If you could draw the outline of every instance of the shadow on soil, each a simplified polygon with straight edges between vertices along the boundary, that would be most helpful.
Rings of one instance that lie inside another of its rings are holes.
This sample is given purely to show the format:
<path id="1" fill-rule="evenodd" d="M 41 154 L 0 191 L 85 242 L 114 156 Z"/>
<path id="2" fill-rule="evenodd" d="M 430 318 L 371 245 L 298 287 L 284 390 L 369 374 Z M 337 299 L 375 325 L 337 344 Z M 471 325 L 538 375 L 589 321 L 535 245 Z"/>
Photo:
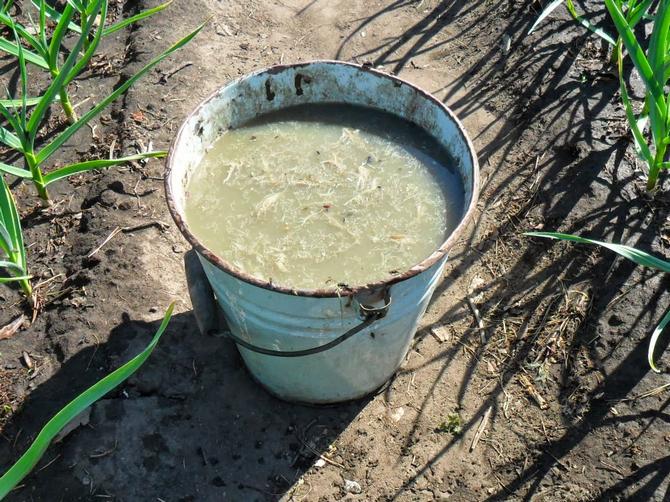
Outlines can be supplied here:
<path id="1" fill-rule="evenodd" d="M 420 54 L 450 55 L 492 26 L 489 19 L 501 15 L 513 50 L 507 54 L 494 44 L 469 60 L 455 62 L 469 68 L 442 89 L 450 106 L 462 117 L 486 107 L 509 122 L 502 132 L 479 152 L 484 175 L 479 222 L 463 246 L 464 251 L 451 257 L 447 276 L 436 297 L 471 267 L 489 271 L 471 293 L 486 295 L 479 308 L 487 323 L 485 343 L 475 329 L 417 369 L 438 363 L 441 369 L 419 406 L 420 417 L 462 345 L 471 345 L 468 369 L 458 387 L 457 400 L 463 403 L 475 375 L 487 378 L 484 363 L 506 346 L 506 356 L 498 360 L 493 389 L 463 424 L 463 437 L 470 438 L 486 411 L 492 406 L 491 423 L 506 423 L 500 404 L 522 373 L 548 369 L 552 399 L 561 410 L 562 431 L 538 445 L 531 459 L 508 456 L 499 472 L 509 472 L 488 500 L 504 500 L 512 494 L 527 500 L 540 493 L 553 471 L 566 469 L 564 459 L 611 424 L 637 421 L 645 425 L 639 435 L 657 422 L 668 422 L 667 400 L 650 410 L 635 410 L 622 403 L 622 415 L 611 417 L 612 403 L 631 398 L 634 389 L 647 374 L 645 334 L 668 302 L 665 281 L 607 253 L 539 240 L 529 243 L 519 233 L 536 225 L 652 248 L 657 222 L 666 220 L 667 204 L 656 202 L 650 218 L 649 201 L 635 192 L 635 176 L 624 154 L 629 143 L 620 117 L 610 107 L 617 85 L 607 74 L 603 51 L 570 22 L 549 22 L 534 39 L 525 35 L 537 14 L 526 2 L 509 1 L 503 4 L 482 1 L 437 3 L 419 23 L 367 53 L 354 55 L 398 72 Z M 191 315 L 177 315 L 152 358 L 130 383 L 94 407 L 89 426 L 78 429 L 77 452 L 67 442 L 51 449 L 15 499 L 53 500 L 51 489 L 40 482 L 41 473 L 61 469 L 65 501 L 122 493 L 122 498 L 196 500 L 227 496 L 232 500 L 274 499 L 286 492 L 367 403 L 361 402 L 333 408 L 311 408 L 285 404 L 269 396 L 250 380 L 235 350 L 225 341 L 197 336 Z M 15 423 L 25 424 L 21 433 L 10 423 L 3 432 L 19 453 L 39 428 L 65 401 L 63 388 L 71 397 L 102 375 L 103 371 L 140 350 L 158 324 L 124 320 L 103 347 L 83 351 L 64 364 L 63 369 L 33 392 Z M 659 456 L 631 472 L 598 480 L 603 501 L 623 491 L 641 500 L 665 488 L 670 468 L 669 456 Z M 399 499 L 456 445 L 453 440 L 406 479 L 391 499 Z M 396 1 L 362 21 L 344 41 L 338 57 L 355 34 L 394 10 L 423 3 L 418 0 Z M 459 324 L 472 317 L 461 302 L 446 311 L 436 324 Z M 554 334 L 558 333 L 564 364 L 550 365 L 547 360 L 559 351 Z M 447 25 L 457 26 L 448 37 L 433 41 Z M 515 99 L 495 99 L 505 87 Z M 655 291 L 649 298 L 635 299 L 640 290 Z M 405 444 L 417 440 L 411 432 Z M 504 319 L 510 331 L 500 329 Z M 7 443 L 0 451 L 7 458 Z"/>
<path id="2" fill-rule="evenodd" d="M 88 500 L 112 497 L 119 500 L 275 500 L 296 484 L 299 477 L 316 462 L 323 451 L 336 460 L 337 454 L 328 450 L 329 446 L 367 404 L 366 400 L 330 407 L 311 407 L 285 403 L 269 395 L 249 377 L 235 347 L 226 340 L 202 336 L 196 331 L 194 317 L 190 313 L 175 315 L 157 348 L 145 365 L 126 383 L 93 406 L 89 424 L 75 429 L 76 441 L 65 440 L 49 449 L 34 471 L 8 500 Z M 161 322 L 132 321 L 126 316 L 112 332 L 108 343 L 83 350 L 67 361 L 53 377 L 33 390 L 23 408 L 4 429 L 0 453 L 3 470 L 24 451 L 41 426 L 68 401 L 109 371 L 142 350 Z M 54 498 L 54 482 L 58 483 L 58 496 Z"/>
<path id="3" fill-rule="evenodd" d="M 467 68 L 435 94 L 446 93 L 444 100 L 462 119 L 483 107 L 507 122 L 500 133 L 479 152 L 482 177 L 480 216 L 461 253 L 449 258 L 448 275 L 433 298 L 448 291 L 449 285 L 472 268 L 489 271 L 470 293 L 488 298 L 479 307 L 486 320 L 486 342 L 480 344 L 480 333 L 473 325 L 458 342 L 412 371 L 439 363 L 441 370 L 419 405 L 421 419 L 451 362 L 468 346 L 469 366 L 458 388 L 457 402 L 461 406 L 475 375 L 487 373 L 486 361 L 497 363 L 493 390 L 482 402 L 463 428 L 465 437 L 471 437 L 487 410 L 492 407 L 491 421 L 505 421 L 500 404 L 521 373 L 539 379 L 541 369 L 551 372 L 551 399 L 561 405 L 564 434 L 538 445 L 539 454 L 532 460 L 514 457 L 505 470 L 517 473 L 512 482 L 500 482 L 490 500 L 502 500 L 513 494 L 528 501 L 549 483 L 551 470 L 566 468 L 562 460 L 599 429 L 618 421 L 667 422 L 666 401 L 660 409 L 611 418 L 611 403 L 631 398 L 634 389 L 650 372 L 646 362 L 647 332 L 661 317 L 668 303 L 666 281 L 610 254 L 538 239 L 530 242 L 520 232 L 536 228 L 591 236 L 652 250 L 658 226 L 668 216 L 668 202 L 657 199 L 652 205 L 657 214 L 650 217 L 650 201 L 636 188 L 636 175 L 626 154 L 630 142 L 620 109 L 612 107 L 617 95 L 617 82 L 612 78 L 605 49 L 570 21 L 547 22 L 533 38 L 526 34 L 538 14 L 528 2 L 465 2 L 441 1 L 411 28 L 354 57 L 397 73 L 422 54 Z M 595 487 L 605 499 L 624 490 L 634 497 L 648 497 L 667 486 L 670 469 L 670 457 L 660 457 L 627 475 L 611 477 Z M 492 44 L 468 61 L 458 50 L 479 37 L 491 38 L 491 19 L 498 14 L 504 19 L 504 30 L 497 30 L 502 45 Z M 397 1 L 360 22 L 342 44 L 336 56 L 340 56 L 357 33 L 397 9 L 423 5 L 417 1 Z M 455 439 L 413 474 L 391 498 L 400 500 L 419 478 L 431 470 L 456 444 Z M 469 308 L 460 302 L 445 312 L 436 325 L 455 325 L 473 319 Z M 642 289 L 653 293 L 642 302 L 624 298 L 627 293 Z M 547 361 L 558 354 L 560 344 L 565 359 L 558 369 Z M 406 441 L 407 447 L 417 440 L 418 421 Z M 511 91 L 512 99 L 500 99 L 502 87 Z M 505 36 L 510 37 L 509 51 L 501 49 Z M 506 319 L 506 331 L 499 329 Z"/>

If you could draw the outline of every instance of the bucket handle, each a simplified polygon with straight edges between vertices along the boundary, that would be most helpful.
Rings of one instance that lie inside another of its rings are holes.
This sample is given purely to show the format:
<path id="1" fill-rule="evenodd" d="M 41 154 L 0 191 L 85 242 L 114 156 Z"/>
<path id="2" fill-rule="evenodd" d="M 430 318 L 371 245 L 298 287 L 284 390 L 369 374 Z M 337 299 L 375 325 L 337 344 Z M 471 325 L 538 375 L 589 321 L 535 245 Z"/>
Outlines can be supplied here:
<path id="1" fill-rule="evenodd" d="M 385 289 L 383 297 L 384 305 L 377 307 L 365 304 L 359 304 L 360 313 L 364 317 L 362 322 L 328 343 L 311 348 L 293 351 L 282 351 L 256 346 L 240 338 L 229 331 L 220 332 L 219 327 L 223 319 L 212 289 L 203 269 L 195 250 L 190 250 L 185 255 L 184 260 L 188 289 L 192 304 L 196 322 L 201 333 L 206 334 L 218 334 L 228 337 L 237 344 L 249 350 L 260 354 L 279 357 L 300 357 L 320 353 L 335 347 L 368 327 L 381 318 L 385 317 L 391 304 L 389 289 Z"/>

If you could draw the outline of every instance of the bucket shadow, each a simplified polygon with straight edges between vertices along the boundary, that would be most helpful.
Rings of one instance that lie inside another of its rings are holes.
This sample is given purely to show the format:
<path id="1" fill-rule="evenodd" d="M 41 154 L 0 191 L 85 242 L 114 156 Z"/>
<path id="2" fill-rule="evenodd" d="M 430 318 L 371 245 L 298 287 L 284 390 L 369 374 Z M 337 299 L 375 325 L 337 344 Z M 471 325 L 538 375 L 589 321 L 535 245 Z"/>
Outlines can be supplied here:
<path id="1" fill-rule="evenodd" d="M 155 352 L 137 373 L 91 408 L 90 423 L 79 427 L 60 443 L 51 446 L 33 472 L 6 500 L 54 500 L 54 483 L 59 486 L 59 500 L 93 500 L 101 497 L 122 500 L 276 500 L 288 492 L 298 495 L 309 488 L 299 478 L 318 461 L 338 468 L 345 461 L 331 445 L 367 404 L 367 399 L 335 406 L 313 407 L 283 402 L 271 396 L 252 380 L 233 344 L 224 339 L 199 335 L 191 312 L 174 316 Z M 142 349 L 160 324 L 160 319 L 150 322 L 131 320 L 125 313 L 122 322 L 112 330 L 107 343 L 83 350 L 63 364 L 58 373 L 32 391 L 23 408 L 1 432 L 6 441 L 0 443 L 0 463 L 3 472 L 23 452 L 45 422 L 73 397 Z"/>

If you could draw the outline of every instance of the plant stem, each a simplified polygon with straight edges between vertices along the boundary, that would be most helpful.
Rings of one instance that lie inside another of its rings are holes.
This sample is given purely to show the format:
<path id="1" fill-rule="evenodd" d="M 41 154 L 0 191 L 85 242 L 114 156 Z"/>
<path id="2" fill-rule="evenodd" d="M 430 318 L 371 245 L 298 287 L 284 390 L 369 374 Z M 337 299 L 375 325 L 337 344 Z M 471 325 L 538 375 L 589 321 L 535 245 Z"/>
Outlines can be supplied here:
<path id="1" fill-rule="evenodd" d="M 66 116 L 69 123 L 73 124 L 77 122 L 78 118 L 70 99 L 65 86 L 59 90 L 59 94 L 61 106 Z M 59 70 L 56 68 L 51 68 L 52 79 L 56 79 L 59 74 Z"/>
<path id="2" fill-rule="evenodd" d="M 616 45 L 614 47 L 612 51 L 611 59 L 611 63 L 614 67 L 619 68 L 623 67 L 619 65 L 619 61 L 623 58 L 623 39 L 619 36 L 616 41 Z"/>
<path id="3" fill-rule="evenodd" d="M 661 167 L 664 160 L 665 154 L 667 147 L 662 141 L 657 147 L 656 153 L 653 166 L 650 166 L 649 176 L 648 177 L 647 190 L 650 191 L 655 188 Z"/>
<path id="4" fill-rule="evenodd" d="M 69 96 L 64 86 L 59 92 L 60 97 L 61 105 L 69 123 L 72 124 L 76 123 L 78 119 L 77 115 L 70 100 Z"/>
<path id="5" fill-rule="evenodd" d="M 48 202 L 49 198 L 48 194 L 42 173 L 37 163 L 36 157 L 32 151 L 30 151 L 25 153 L 25 158 L 32 176 L 33 182 L 36 188 L 41 199 Z"/>
<path id="6" fill-rule="evenodd" d="M 19 281 L 18 281 L 21 288 L 28 299 L 32 298 L 32 288 L 29 280 L 27 279 L 23 279 Z"/>

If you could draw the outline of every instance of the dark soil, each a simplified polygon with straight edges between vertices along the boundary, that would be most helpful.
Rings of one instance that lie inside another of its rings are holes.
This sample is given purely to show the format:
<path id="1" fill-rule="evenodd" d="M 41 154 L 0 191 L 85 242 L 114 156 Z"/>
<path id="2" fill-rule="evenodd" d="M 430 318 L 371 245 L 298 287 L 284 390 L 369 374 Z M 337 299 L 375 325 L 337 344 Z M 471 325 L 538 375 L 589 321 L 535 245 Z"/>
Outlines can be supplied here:
<path id="1" fill-rule="evenodd" d="M 86 127 L 58 161 L 107 156 L 112 145 L 116 154 L 132 153 L 149 145 L 165 149 L 185 116 L 203 97 L 232 78 L 264 66 L 321 57 L 367 62 L 415 82 L 445 101 L 461 117 L 478 150 L 483 180 L 477 219 L 452 254 L 441 283 L 404 365 L 385 392 L 360 402 L 320 409 L 285 403 L 268 395 L 250 379 L 233 344 L 197 332 L 186 290 L 182 262 L 187 245 L 169 219 L 162 189 L 161 160 L 74 177 L 52 189 L 56 205 L 40 211 L 30 186 L 17 186 L 32 266 L 44 306 L 34 322 L 0 344 L 0 466 L 4 471 L 26 448 L 42 426 L 63 404 L 140 351 L 152 336 L 169 301 L 177 300 L 177 313 L 154 354 L 136 376 L 92 407 L 90 420 L 49 449 L 35 470 L 8 500 L 448 500 L 664 500 L 670 498 L 668 476 L 670 472 L 667 356 L 658 375 L 646 366 L 648 337 L 669 303 L 667 279 L 599 249 L 523 237 L 522 231 L 541 229 L 566 231 L 633 245 L 668 256 L 668 197 L 663 189 L 653 198 L 645 194 L 642 172 L 633 152 L 606 47 L 558 10 L 534 35 L 526 34 L 541 9 L 540 2 L 307 0 L 199 1 L 175 3 L 153 19 L 106 40 L 99 65 L 80 80 L 74 101 L 102 95 L 209 16 L 210 23 L 195 41 L 140 81 L 98 121 L 95 135 Z M 2 326 L 28 309 L 17 292 L 3 288 Z M 139 229 L 118 233 L 91 258 L 86 256 L 118 227 Z M 157 2 L 142 0 L 125 4 L 125 16 Z M 595 20 L 603 18 L 601 2 L 585 2 Z M 477 328 L 467 297 L 482 315 L 484 330 Z M 440 425 L 460 416 L 461 433 Z M 362 493 L 347 493 L 345 479 L 359 483 Z M 22 363 L 25 351 L 36 366 L 30 371 Z M 484 431 L 473 449 L 473 439 L 480 426 Z M 60 114 L 54 110 L 53 127 L 59 127 Z"/>

